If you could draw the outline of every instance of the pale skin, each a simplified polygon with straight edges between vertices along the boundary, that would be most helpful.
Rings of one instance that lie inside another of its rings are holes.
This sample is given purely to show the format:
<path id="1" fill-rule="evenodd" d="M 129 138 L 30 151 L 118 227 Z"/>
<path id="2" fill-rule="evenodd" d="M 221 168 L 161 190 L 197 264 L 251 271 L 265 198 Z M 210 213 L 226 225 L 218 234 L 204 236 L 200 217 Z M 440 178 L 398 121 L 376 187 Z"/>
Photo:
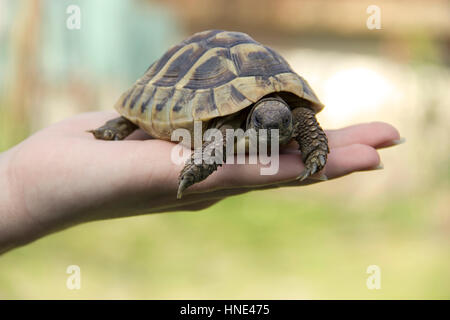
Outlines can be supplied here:
<path id="1" fill-rule="evenodd" d="M 260 175 L 260 165 L 225 165 L 207 179 L 189 188 L 180 200 L 176 199 L 179 173 L 183 166 L 172 163 L 170 156 L 174 143 L 149 138 L 146 134 L 139 130 L 123 141 L 107 141 L 97 140 L 85 131 L 119 115 L 113 112 L 97 112 L 78 115 L 39 131 L 16 146 L 0 155 L 0 244 L 0 253 L 25 244 L 51 233 L 85 222 L 150 213 L 161 213 L 177 211 L 196 211 L 204 209 L 227 197 L 245 193 L 253 190 L 305 185 L 322 182 L 318 177 L 333 179 L 358 171 L 374 170 L 380 167 L 380 158 L 376 149 L 398 144 L 400 140 L 399 132 L 389 124 L 378 122 L 366 123 L 335 130 L 325 130 L 329 141 L 330 152 L 325 168 L 310 179 L 300 182 L 296 179 L 304 168 L 297 146 L 293 142 L 280 155 L 280 169 L 276 175 Z"/>

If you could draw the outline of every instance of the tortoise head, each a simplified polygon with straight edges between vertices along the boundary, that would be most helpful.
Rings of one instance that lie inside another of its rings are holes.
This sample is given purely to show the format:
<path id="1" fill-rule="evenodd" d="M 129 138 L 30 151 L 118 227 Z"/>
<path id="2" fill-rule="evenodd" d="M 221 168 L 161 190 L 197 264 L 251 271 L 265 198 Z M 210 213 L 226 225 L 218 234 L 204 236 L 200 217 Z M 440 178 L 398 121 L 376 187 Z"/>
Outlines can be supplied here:
<path id="1" fill-rule="evenodd" d="M 291 139 L 293 130 L 293 123 L 291 111 L 289 107 L 282 99 L 271 97 L 262 99 L 255 103 L 248 116 L 247 121 L 247 129 L 254 128 L 258 133 L 260 129 L 267 129 L 267 138 L 270 139 L 271 129 L 279 129 L 279 141 L 280 145 L 286 144 Z"/>

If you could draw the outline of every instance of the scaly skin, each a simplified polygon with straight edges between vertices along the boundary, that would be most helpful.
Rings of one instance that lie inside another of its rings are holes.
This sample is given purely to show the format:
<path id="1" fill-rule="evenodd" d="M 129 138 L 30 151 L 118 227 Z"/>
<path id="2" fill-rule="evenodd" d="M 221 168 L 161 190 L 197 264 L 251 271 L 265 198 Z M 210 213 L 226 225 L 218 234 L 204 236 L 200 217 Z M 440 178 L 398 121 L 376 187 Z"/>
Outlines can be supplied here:
<path id="1" fill-rule="evenodd" d="M 328 140 L 326 135 L 315 118 L 315 113 L 310 108 L 298 107 L 292 111 L 293 119 L 295 128 L 294 131 L 294 138 L 299 144 L 302 155 L 302 159 L 305 165 L 305 169 L 298 178 L 301 182 L 315 173 L 323 169 L 327 161 L 327 154 L 329 153 Z"/>
<path id="2" fill-rule="evenodd" d="M 195 152 L 193 152 L 191 156 L 187 161 L 179 176 L 179 183 L 177 195 L 177 199 L 181 199 L 184 190 L 194 184 L 204 180 L 221 166 L 223 164 L 214 162 L 210 164 L 206 163 L 203 158 L 201 164 L 195 164 Z M 222 127 L 221 130 L 223 141 L 213 141 L 204 143 L 202 147 L 202 155 L 210 155 L 214 156 L 211 150 L 218 150 L 222 149 L 222 155 L 223 163 L 225 162 L 226 154 L 226 149 L 225 151 L 226 143 L 226 127 Z"/>
<path id="3" fill-rule="evenodd" d="M 88 132 L 92 133 L 96 139 L 105 140 L 122 140 L 124 139 L 138 128 L 137 126 L 127 119 L 123 117 L 119 117 L 108 121 L 101 127 L 93 130 L 89 130 Z"/>

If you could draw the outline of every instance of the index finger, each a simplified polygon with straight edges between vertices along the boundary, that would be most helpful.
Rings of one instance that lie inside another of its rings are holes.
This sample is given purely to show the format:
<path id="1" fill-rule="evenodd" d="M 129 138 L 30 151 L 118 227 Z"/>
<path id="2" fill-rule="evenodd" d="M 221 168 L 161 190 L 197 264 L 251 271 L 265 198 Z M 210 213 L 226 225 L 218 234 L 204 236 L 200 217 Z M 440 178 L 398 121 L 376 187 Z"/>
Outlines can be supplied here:
<path id="1" fill-rule="evenodd" d="M 384 147 L 397 144 L 401 139 L 398 130 L 390 124 L 382 122 L 372 122 L 370 123 L 363 123 L 354 125 L 340 129 L 332 130 L 327 130 L 325 131 L 328 137 L 330 147 L 333 148 L 347 146 L 354 144 L 364 144 L 375 148 L 380 147 Z"/>

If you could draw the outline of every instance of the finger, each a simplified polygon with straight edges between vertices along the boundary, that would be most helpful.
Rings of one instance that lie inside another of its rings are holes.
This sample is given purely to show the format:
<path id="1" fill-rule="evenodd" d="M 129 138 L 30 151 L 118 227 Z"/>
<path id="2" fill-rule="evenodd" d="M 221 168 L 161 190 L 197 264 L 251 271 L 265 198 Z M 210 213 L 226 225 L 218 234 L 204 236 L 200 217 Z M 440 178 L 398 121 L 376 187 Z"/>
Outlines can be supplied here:
<path id="1" fill-rule="evenodd" d="M 277 173 L 273 175 L 261 175 L 261 165 L 226 165 L 217 172 L 213 179 L 212 177 L 188 189 L 188 193 L 203 192 L 207 190 L 222 190 L 227 189 L 271 186 L 275 187 L 281 184 L 290 182 L 296 179 L 299 174 L 303 171 L 304 167 L 298 154 L 280 154 L 279 161 L 279 169 Z M 380 162 L 380 158 L 377 152 L 373 147 L 362 144 L 356 144 L 332 149 L 329 155 L 327 164 L 323 172 L 328 179 L 333 179 L 350 173 L 356 171 L 371 170 L 376 168 Z M 304 184 L 316 183 L 322 180 L 317 179 L 309 179 Z"/>
<path id="2" fill-rule="evenodd" d="M 293 154 L 280 154 L 277 160 L 274 156 L 273 161 L 274 174 L 262 174 L 265 166 L 260 164 L 249 164 L 247 156 L 246 159 L 246 164 L 225 164 L 205 180 L 199 183 L 194 185 L 186 190 L 185 194 L 200 192 L 204 192 L 210 190 L 225 190 L 239 188 L 248 189 L 246 188 L 268 185 L 290 179 L 298 175 L 304 168 L 299 155 Z"/>
<path id="3" fill-rule="evenodd" d="M 325 180 L 317 179 L 308 179 L 299 183 L 298 179 L 293 179 L 275 184 L 270 187 L 287 187 L 292 186 L 307 185 L 341 177 L 348 174 L 358 171 L 377 170 L 380 163 L 380 159 L 376 150 L 372 147 L 365 145 L 360 145 L 357 144 L 353 145 L 332 149 L 326 166 L 322 173 L 326 178 Z"/>
<path id="4" fill-rule="evenodd" d="M 308 179 L 300 183 L 297 179 L 293 179 L 276 184 L 278 187 L 291 186 L 307 185 L 316 183 L 341 177 L 348 174 L 359 171 L 378 170 L 381 162 L 379 155 L 375 148 L 367 145 L 357 144 L 331 149 L 325 169 L 320 173 L 315 175 L 314 179 Z M 322 175 L 323 179 L 318 177 Z"/>
<path id="5" fill-rule="evenodd" d="M 355 144 L 363 144 L 377 148 L 377 147 L 394 145 L 396 140 L 400 140 L 400 135 L 396 128 L 395 128 L 389 124 L 381 122 L 374 122 L 370 123 L 359 124 L 335 130 L 325 130 L 328 137 L 330 147 L 333 148 L 352 145 Z"/>
<path id="6" fill-rule="evenodd" d="M 377 168 L 380 163 L 380 158 L 378 153 L 373 147 L 362 144 L 353 144 L 353 145 L 332 149 L 324 173 L 330 179 L 337 178 L 356 171 L 372 170 Z"/>
<path id="7" fill-rule="evenodd" d="M 329 158 L 328 162 L 323 172 L 328 179 L 334 179 L 358 171 L 375 170 L 380 163 L 380 158 L 377 151 L 373 147 L 361 144 L 355 144 L 353 145 L 332 149 Z M 297 162 L 291 162 L 291 160 L 296 160 L 286 156 L 281 163 L 283 169 L 282 172 L 274 177 L 273 181 L 261 181 L 258 185 L 253 188 L 258 189 L 262 189 L 275 188 L 285 186 L 293 186 L 306 185 L 324 181 L 317 178 L 320 174 L 315 177 L 307 180 L 301 183 L 296 179 L 299 173 L 303 169 L 303 165 L 298 160 L 298 155 L 297 157 Z M 283 180 L 278 180 L 276 179 L 283 178 Z M 289 176 L 289 178 L 284 177 Z"/>
<path id="8" fill-rule="evenodd" d="M 378 149 L 394 146 L 402 144 L 406 142 L 406 138 L 402 137 L 400 139 L 396 139 L 394 140 L 388 141 L 377 146 L 375 147 Z"/>
<path id="9" fill-rule="evenodd" d="M 330 148 L 342 147 L 354 144 L 365 144 L 377 148 L 383 148 L 399 144 L 405 141 L 401 138 L 398 132 L 393 126 L 386 123 L 380 122 L 373 122 L 371 123 L 367 123 L 359 124 L 339 129 L 331 130 L 325 130 L 328 138 Z M 288 145 L 281 148 L 280 152 L 285 153 L 298 153 L 299 147 L 297 142 L 293 139 Z"/>
<path id="10" fill-rule="evenodd" d="M 223 198 L 252 191 L 291 185 L 297 186 L 320 182 L 317 176 L 300 183 L 296 179 L 304 167 L 298 154 L 281 154 L 279 158 L 279 170 L 273 175 L 261 175 L 262 165 L 239 165 L 235 164 L 225 165 L 215 172 L 205 180 L 189 188 L 185 191 L 181 200 L 177 200 L 167 207 L 168 203 L 175 198 L 177 187 L 177 175 L 180 169 L 175 167 L 171 172 L 171 176 L 166 178 L 160 189 L 164 189 L 160 197 L 154 198 L 155 212 L 174 210 L 183 210 L 183 206 L 197 206 L 197 202 L 208 201 L 217 201 Z M 365 145 L 354 145 L 332 149 L 324 173 L 330 180 L 356 171 L 375 169 L 381 161 L 375 148 Z M 144 178 L 149 175 L 143 174 Z"/>

